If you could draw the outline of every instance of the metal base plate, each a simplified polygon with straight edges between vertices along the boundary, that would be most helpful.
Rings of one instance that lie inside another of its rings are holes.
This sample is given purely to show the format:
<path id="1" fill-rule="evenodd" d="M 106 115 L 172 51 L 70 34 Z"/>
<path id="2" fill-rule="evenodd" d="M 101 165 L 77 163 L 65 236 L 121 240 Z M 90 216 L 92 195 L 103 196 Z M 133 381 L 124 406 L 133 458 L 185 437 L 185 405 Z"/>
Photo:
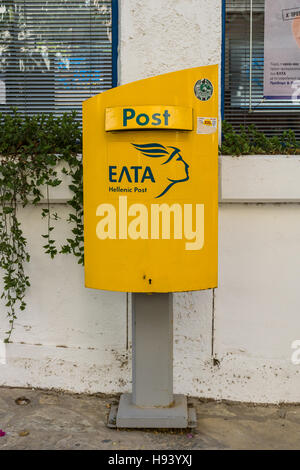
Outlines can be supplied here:
<path id="1" fill-rule="evenodd" d="M 132 402 L 132 394 L 123 394 L 120 399 L 119 406 L 112 406 L 110 412 L 107 427 L 114 428 L 191 428 L 196 426 L 196 416 L 195 409 L 187 405 L 187 398 L 183 395 L 174 395 L 174 401 L 171 407 L 142 408 L 135 406 Z"/>

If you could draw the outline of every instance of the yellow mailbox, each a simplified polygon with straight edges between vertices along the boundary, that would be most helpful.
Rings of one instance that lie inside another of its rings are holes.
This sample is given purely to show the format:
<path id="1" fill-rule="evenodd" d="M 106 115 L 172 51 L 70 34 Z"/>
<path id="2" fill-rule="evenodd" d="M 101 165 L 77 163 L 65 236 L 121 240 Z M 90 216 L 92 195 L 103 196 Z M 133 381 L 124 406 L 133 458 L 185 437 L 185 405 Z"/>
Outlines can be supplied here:
<path id="1" fill-rule="evenodd" d="M 135 82 L 115 88 L 86 100 L 83 104 L 84 222 L 85 250 L 85 278 L 87 287 L 100 289 L 130 292 L 163 292 L 186 291 L 217 287 L 218 150 L 218 67 L 214 65 L 189 69 Z"/>

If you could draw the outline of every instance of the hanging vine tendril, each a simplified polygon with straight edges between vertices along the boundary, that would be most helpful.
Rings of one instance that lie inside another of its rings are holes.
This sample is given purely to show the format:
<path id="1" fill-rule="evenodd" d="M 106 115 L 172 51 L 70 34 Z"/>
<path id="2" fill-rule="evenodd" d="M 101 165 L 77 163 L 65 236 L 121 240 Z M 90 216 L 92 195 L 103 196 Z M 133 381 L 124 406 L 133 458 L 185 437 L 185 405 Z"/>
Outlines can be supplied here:
<path id="1" fill-rule="evenodd" d="M 67 114 L 56 118 L 52 115 L 38 115 L 24 118 L 14 109 L 11 115 L 0 115 L 0 267 L 3 272 L 3 291 L 0 297 L 6 306 L 9 324 L 4 342 L 9 342 L 19 310 L 24 310 L 26 306 L 25 297 L 27 289 L 30 285 L 29 277 L 26 273 L 26 265 L 30 260 L 27 244 L 18 216 L 21 208 L 31 204 L 36 205 L 46 198 L 46 208 L 42 209 L 42 217 L 47 218 L 47 233 L 42 235 L 46 241 L 44 248 L 45 252 L 53 258 L 58 253 L 73 253 L 78 259 L 78 264 L 83 264 L 84 260 L 83 238 L 82 175 L 82 163 L 78 155 L 81 150 L 81 129 L 75 113 Z M 72 232 L 72 237 L 67 239 L 65 244 L 58 250 L 52 235 L 54 228 L 53 224 L 58 218 L 57 214 L 50 211 L 49 188 L 62 184 L 56 169 L 59 162 L 64 164 L 63 173 L 70 176 L 72 183 L 69 187 L 74 196 L 67 203 L 71 209 L 67 221 L 73 225 Z"/>

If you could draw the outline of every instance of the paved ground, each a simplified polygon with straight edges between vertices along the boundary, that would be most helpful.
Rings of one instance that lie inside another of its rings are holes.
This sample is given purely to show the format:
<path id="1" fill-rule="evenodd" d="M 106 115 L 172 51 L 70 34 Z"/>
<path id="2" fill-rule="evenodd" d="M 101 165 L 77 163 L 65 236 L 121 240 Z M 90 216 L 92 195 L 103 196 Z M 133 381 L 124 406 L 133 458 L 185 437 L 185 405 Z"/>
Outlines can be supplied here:
<path id="1" fill-rule="evenodd" d="M 79 395 L 28 389 L 0 388 L 0 429 L 6 432 L 6 436 L 0 437 L 0 450 L 11 449 L 109 449 L 113 450 L 126 449 L 176 449 L 180 450 L 199 449 L 300 449 L 300 405 L 264 406 L 207 401 L 192 399 L 197 411 L 198 425 L 195 430 L 166 432 L 139 430 L 118 430 L 108 429 L 105 424 L 110 405 L 116 402 L 116 397 Z M 25 397 L 29 402 L 22 399 L 17 403 L 19 397 Z"/>

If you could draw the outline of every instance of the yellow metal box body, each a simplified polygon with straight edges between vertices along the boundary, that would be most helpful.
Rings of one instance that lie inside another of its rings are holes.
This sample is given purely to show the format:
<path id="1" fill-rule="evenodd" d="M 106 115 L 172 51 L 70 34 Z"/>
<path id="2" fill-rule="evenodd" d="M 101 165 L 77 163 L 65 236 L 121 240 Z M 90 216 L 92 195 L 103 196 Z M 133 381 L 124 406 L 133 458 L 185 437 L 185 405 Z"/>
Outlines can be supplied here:
<path id="1" fill-rule="evenodd" d="M 85 252 L 85 278 L 87 287 L 107 290 L 137 292 L 168 292 L 206 289 L 217 287 L 218 201 L 218 66 L 209 66 L 189 69 L 135 82 L 115 88 L 86 100 L 83 104 L 84 222 Z"/>

